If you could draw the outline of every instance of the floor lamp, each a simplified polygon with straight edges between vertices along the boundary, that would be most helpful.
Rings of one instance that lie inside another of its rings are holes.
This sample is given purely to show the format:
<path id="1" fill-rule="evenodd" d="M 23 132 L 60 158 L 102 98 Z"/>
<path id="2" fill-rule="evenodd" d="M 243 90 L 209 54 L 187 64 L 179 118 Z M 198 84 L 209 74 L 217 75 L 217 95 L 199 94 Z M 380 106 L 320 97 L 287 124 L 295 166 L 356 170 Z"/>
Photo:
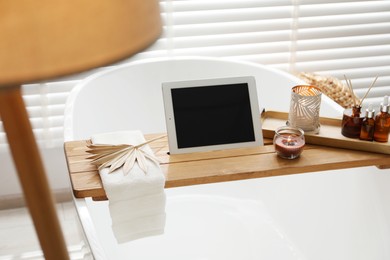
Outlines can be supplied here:
<path id="1" fill-rule="evenodd" d="M 6 0 L 1 2 L 0 17 L 0 114 L 26 202 L 34 224 L 42 250 L 46 259 L 69 259 L 68 253 L 43 165 L 27 114 L 26 108 L 21 95 L 21 84 L 38 82 L 83 71 L 118 61 L 136 53 L 153 43 L 161 32 L 161 26 L 159 6 L 157 0 L 113 0 L 107 1 L 85 0 L 72 1 L 64 0 L 54 1 L 50 0 L 30 1 Z"/>

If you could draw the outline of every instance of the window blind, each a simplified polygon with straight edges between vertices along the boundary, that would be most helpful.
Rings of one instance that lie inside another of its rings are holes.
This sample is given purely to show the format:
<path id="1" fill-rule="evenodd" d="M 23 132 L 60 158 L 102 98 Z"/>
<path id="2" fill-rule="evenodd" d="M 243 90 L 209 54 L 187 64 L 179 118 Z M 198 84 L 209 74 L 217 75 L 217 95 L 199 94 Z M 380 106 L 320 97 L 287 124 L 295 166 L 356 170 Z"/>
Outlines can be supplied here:
<path id="1" fill-rule="evenodd" d="M 313 1 L 302 1 L 298 8 L 297 17 L 296 43 L 292 53 L 293 57 L 292 71 L 313 71 L 323 75 L 330 75 L 342 79 L 345 74 L 351 79 L 356 94 L 362 98 L 377 75 L 380 76 L 375 86 L 370 92 L 364 103 L 374 103 L 377 108 L 384 95 L 390 95 L 390 1 L 335 1 L 331 3 Z"/>
<path id="2" fill-rule="evenodd" d="M 356 96 L 363 97 L 374 78 L 378 75 L 379 79 L 363 104 L 373 103 L 378 108 L 383 96 L 390 94 L 390 1 L 320 0 L 293 0 L 289 1 L 279 0 L 262 1 L 252 0 L 234 1 L 173 0 L 160 2 L 165 25 L 163 37 L 147 52 L 139 54 L 136 58 L 146 58 L 164 56 L 183 56 L 187 55 L 225 57 L 250 61 L 268 65 L 294 74 L 300 72 L 312 72 L 322 75 L 343 79 L 345 75 L 352 80 Z"/>
<path id="3" fill-rule="evenodd" d="M 163 33 L 156 43 L 148 49 L 121 63 L 148 58 L 175 56 L 202 56 L 225 57 L 264 64 L 292 73 L 311 72 L 343 79 L 343 74 L 351 79 L 357 96 L 362 97 L 375 77 L 380 76 L 364 103 L 372 102 L 377 107 L 385 94 L 390 95 L 390 1 L 324 0 L 160 0 L 163 23 Z M 46 146 L 62 146 L 62 130 L 64 104 L 69 92 L 77 82 L 89 73 L 85 73 L 80 76 L 62 79 L 56 82 L 47 82 L 43 84 L 27 85 L 23 87 L 25 101 L 38 142 Z M 5 144 L 5 136 L 0 122 L 0 146 Z"/>
<path id="4" fill-rule="evenodd" d="M 26 105 L 27 111 L 29 115 L 31 124 L 38 143 L 42 146 L 47 148 L 58 147 L 62 147 L 63 143 L 63 124 L 65 103 L 69 93 L 76 83 L 78 81 L 70 80 L 65 82 L 56 82 L 26 85 L 22 86 L 23 95 L 23 99 Z M 2 122 L 0 122 L 0 148 L 5 146 L 6 142 L 6 136 L 3 129 Z"/>

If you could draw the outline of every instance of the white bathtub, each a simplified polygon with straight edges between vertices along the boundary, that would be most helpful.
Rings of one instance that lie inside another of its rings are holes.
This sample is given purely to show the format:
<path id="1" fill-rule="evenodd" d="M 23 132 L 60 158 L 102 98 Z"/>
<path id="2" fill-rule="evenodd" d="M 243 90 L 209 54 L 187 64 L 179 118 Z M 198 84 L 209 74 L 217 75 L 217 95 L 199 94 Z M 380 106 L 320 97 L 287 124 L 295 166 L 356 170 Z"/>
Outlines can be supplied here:
<path id="1" fill-rule="evenodd" d="M 77 208 L 95 259 L 139 259 L 196 260 L 216 259 L 221 260 L 251 259 L 284 260 L 297 259 L 334 260 L 390 260 L 390 170 L 378 170 L 373 167 L 356 169 L 303 174 L 176 188 L 167 189 L 167 221 L 164 235 L 146 238 L 123 244 L 117 244 L 112 232 L 107 201 L 95 202 L 89 199 L 76 199 Z"/>
<path id="2" fill-rule="evenodd" d="M 75 199 L 75 203 L 90 246 L 95 259 L 112 260 L 132 259 L 203 260 L 233 260 L 242 259 L 293 260 L 302 259 L 325 260 L 390 260 L 390 170 L 379 170 L 374 167 L 365 167 L 346 170 L 299 174 L 293 175 L 166 189 L 167 197 L 167 220 L 164 235 L 145 238 L 122 244 L 117 244 L 111 229 L 111 221 L 108 209 L 108 201 L 95 202 L 90 199 Z M 112 107 L 90 104 L 84 109 L 85 101 L 94 100 L 98 103 L 107 101 L 107 98 L 97 101 L 107 84 L 118 85 L 125 76 L 127 82 L 147 81 L 149 86 L 157 78 L 169 77 L 170 70 L 165 71 L 165 66 L 157 66 L 141 63 L 141 69 L 126 67 L 121 71 L 94 76 L 82 83 L 70 99 L 67 105 L 65 132 L 65 141 L 83 139 L 96 132 L 106 131 L 108 125 L 115 129 L 120 127 L 131 128 L 128 121 L 123 122 L 111 121 L 114 111 L 107 111 Z M 178 71 L 181 77 L 196 77 L 208 70 L 207 66 L 225 68 L 214 73 L 220 75 L 242 75 L 241 67 L 253 74 L 260 70 L 256 77 L 266 86 L 259 95 L 260 103 L 266 107 L 288 109 L 289 92 L 276 92 L 272 84 L 278 81 L 276 86 L 298 84 L 299 80 L 285 74 L 254 65 L 244 64 L 239 65 L 213 60 L 197 60 L 169 61 L 169 68 Z M 158 132 L 162 129 L 151 129 L 161 123 L 161 104 L 153 101 L 155 97 L 150 95 L 149 111 L 159 111 L 150 125 L 141 129 L 145 132 Z M 321 115 L 330 116 L 340 114 L 340 110 L 325 97 L 321 110 Z M 93 84 L 95 92 L 78 93 L 80 88 Z M 153 77 L 140 75 L 139 71 L 154 71 L 160 75 Z M 191 71 L 180 71 L 184 66 L 179 66 L 182 62 L 189 66 L 195 65 Z M 92 112 L 101 109 L 98 117 L 87 116 Z M 86 98 L 78 105 L 74 100 L 81 96 Z M 103 123 L 98 122 L 100 117 L 106 117 Z M 200 71 L 199 61 L 205 64 Z M 137 126 L 145 122 L 140 120 Z"/>

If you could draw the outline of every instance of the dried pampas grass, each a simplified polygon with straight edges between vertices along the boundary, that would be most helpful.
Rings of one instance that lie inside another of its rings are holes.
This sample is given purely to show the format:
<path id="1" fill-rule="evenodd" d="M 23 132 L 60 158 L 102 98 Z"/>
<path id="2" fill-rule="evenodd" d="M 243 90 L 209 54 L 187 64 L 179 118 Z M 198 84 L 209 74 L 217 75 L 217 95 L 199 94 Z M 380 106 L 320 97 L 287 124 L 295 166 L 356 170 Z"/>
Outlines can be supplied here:
<path id="1" fill-rule="evenodd" d="M 297 76 L 302 79 L 306 82 L 311 85 L 317 86 L 321 90 L 323 94 L 327 95 L 329 97 L 341 106 L 347 108 L 353 107 L 356 102 L 360 104 L 360 99 L 350 91 L 351 90 L 338 79 L 333 77 L 327 76 L 323 76 L 312 73 L 302 72 L 297 75 Z"/>

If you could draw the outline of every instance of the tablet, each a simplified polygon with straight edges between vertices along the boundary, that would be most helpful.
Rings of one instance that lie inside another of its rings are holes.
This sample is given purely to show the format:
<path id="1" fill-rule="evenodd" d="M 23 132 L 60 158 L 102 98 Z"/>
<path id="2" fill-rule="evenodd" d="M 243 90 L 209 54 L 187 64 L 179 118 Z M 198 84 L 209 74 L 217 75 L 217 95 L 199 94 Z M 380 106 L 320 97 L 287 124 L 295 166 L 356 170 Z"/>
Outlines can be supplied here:
<path id="1" fill-rule="evenodd" d="M 174 82 L 166 82 L 162 84 L 163 97 L 168 138 L 169 150 L 170 154 L 175 154 L 227 149 L 263 145 L 263 140 L 261 127 L 259 107 L 257 95 L 256 84 L 254 77 L 247 76 L 245 77 L 240 77 L 209 79 Z"/>

